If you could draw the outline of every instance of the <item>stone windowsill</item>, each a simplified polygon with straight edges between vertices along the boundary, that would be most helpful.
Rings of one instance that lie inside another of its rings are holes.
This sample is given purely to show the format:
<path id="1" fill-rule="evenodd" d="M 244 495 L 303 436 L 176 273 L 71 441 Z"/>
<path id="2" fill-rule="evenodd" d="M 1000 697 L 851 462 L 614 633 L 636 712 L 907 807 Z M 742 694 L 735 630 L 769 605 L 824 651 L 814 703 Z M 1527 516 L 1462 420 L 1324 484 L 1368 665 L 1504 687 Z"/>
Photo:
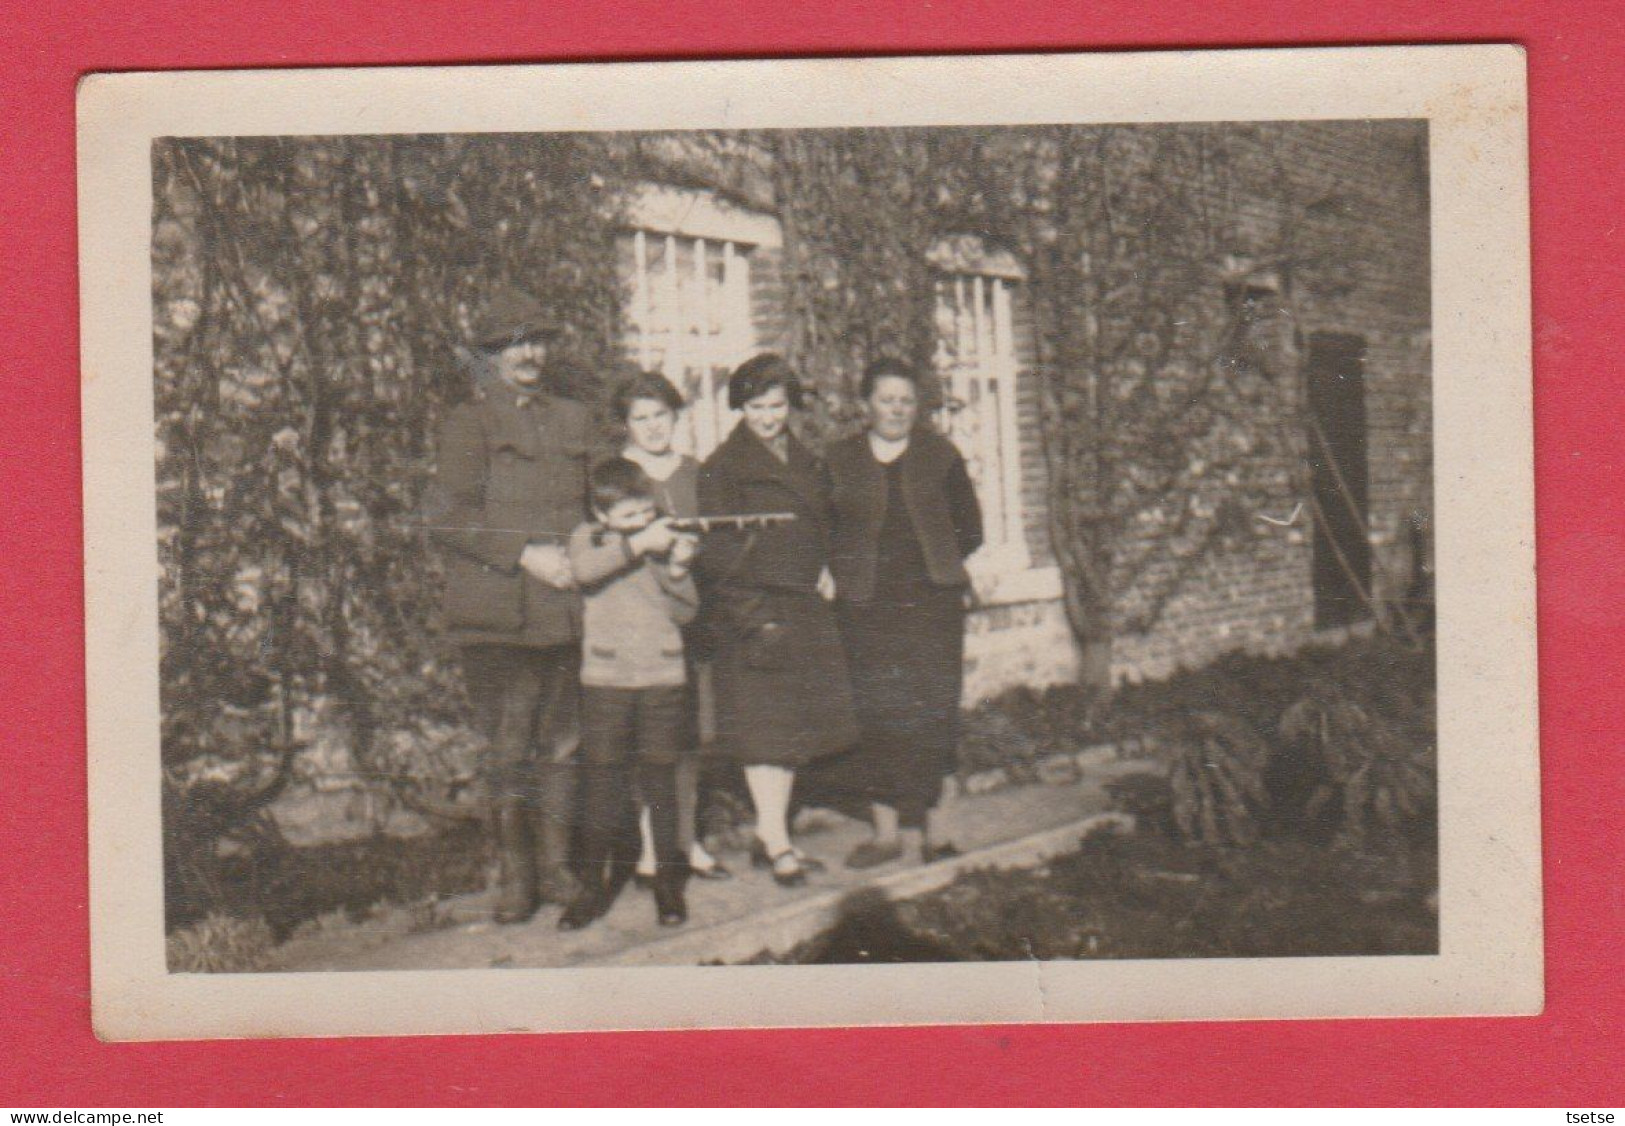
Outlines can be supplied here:
<path id="1" fill-rule="evenodd" d="M 1059 568 L 1055 566 L 1008 569 L 979 568 L 971 566 L 972 581 L 979 607 L 985 607 L 1057 600 L 1063 596 L 1062 581 Z"/>

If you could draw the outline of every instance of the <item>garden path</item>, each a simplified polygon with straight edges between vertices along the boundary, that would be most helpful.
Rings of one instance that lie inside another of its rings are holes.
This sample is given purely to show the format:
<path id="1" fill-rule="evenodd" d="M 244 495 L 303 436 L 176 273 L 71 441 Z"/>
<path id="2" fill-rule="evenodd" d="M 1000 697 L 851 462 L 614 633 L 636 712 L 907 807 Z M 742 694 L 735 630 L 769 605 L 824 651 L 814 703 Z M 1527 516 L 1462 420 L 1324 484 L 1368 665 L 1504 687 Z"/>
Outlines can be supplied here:
<path id="1" fill-rule="evenodd" d="M 1118 759 L 1109 753 L 1046 762 L 1045 781 L 959 796 L 952 805 L 953 832 L 965 855 L 923 867 L 912 857 L 864 873 L 845 869 L 840 860 L 868 834 L 865 825 L 833 814 L 822 815 L 798 837 L 805 850 L 828 864 L 801 889 L 780 889 L 766 872 L 752 870 L 744 853 L 724 851 L 721 856 L 737 876 L 726 882 L 689 882 L 690 921 L 684 928 L 659 928 L 649 893 L 628 886 L 606 917 L 581 932 L 563 933 L 555 927 L 559 908 L 547 906 L 525 925 L 499 926 L 489 923 L 483 897 L 477 894 L 437 905 L 431 914 L 402 910 L 370 924 L 298 932 L 274 952 L 267 970 L 301 971 L 584 966 L 598 964 L 696 964 L 712 960 L 741 961 L 764 949 L 781 950 L 815 935 L 833 918 L 835 906 L 848 894 L 871 886 L 901 898 L 942 886 L 969 868 L 1021 866 L 1072 848 L 1086 830 L 1106 816 L 1111 802 L 1103 787 L 1111 778 L 1148 768 L 1143 761 Z"/>

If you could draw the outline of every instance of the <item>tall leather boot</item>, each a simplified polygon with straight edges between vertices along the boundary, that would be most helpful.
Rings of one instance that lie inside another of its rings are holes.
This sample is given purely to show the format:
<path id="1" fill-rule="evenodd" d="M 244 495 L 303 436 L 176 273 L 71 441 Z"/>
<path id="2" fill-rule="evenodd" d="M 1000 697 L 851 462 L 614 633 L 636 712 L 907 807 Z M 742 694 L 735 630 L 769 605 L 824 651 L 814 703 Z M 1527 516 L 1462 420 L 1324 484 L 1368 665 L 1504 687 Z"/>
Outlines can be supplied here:
<path id="1" fill-rule="evenodd" d="M 543 765 L 539 771 L 536 829 L 539 897 L 543 903 L 570 904 L 581 890 L 581 884 L 571 867 L 571 831 L 577 767 L 566 762 Z"/>
<path id="2" fill-rule="evenodd" d="M 528 815 L 523 803 L 514 797 L 497 800 L 492 814 L 493 828 L 499 864 L 498 882 L 492 912 L 493 919 L 500 924 L 522 923 L 534 914 L 538 906 L 536 886 L 537 876 Z"/>
<path id="3" fill-rule="evenodd" d="M 624 857 L 618 854 L 618 846 L 626 830 L 621 807 L 631 808 L 627 771 L 618 765 L 583 764 L 584 788 L 584 820 L 581 837 L 581 888 L 571 900 L 558 921 L 560 930 L 572 931 L 584 928 L 607 912 L 621 889 L 628 866 Z"/>

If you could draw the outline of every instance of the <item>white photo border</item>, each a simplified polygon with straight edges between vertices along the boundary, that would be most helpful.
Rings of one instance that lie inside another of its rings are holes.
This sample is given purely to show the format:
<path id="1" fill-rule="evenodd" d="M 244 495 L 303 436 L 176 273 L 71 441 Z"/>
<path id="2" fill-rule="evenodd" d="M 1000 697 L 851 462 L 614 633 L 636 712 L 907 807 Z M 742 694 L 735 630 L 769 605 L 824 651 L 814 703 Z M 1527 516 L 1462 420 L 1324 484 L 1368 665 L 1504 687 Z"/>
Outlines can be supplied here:
<path id="1" fill-rule="evenodd" d="M 159 73 L 88 76 L 78 95 L 93 1015 L 104 1040 L 829 1025 L 1531 1014 L 1543 1006 L 1539 817 L 1525 55 L 1513 45 Z M 1431 151 L 1441 899 L 1438 955 L 898 965 L 526 969 L 193 975 L 166 971 L 160 817 L 158 639 L 151 307 L 152 140 L 162 136 L 644 130 L 1427 118 Z"/>

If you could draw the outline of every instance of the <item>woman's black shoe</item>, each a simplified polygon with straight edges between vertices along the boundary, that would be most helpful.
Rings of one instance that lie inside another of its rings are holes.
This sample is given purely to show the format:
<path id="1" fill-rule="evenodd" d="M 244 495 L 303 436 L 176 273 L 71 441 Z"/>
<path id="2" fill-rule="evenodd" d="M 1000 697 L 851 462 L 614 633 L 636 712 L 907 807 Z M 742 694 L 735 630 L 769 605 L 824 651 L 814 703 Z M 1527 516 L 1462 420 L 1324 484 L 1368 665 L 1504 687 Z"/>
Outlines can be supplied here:
<path id="1" fill-rule="evenodd" d="M 792 847 L 770 858 L 769 863 L 774 881 L 782 887 L 791 888 L 805 885 L 807 881 L 808 867 L 802 857 Z M 786 865 L 786 861 L 792 862 L 793 866 Z"/>
<path id="2" fill-rule="evenodd" d="M 689 866 L 689 874 L 697 879 L 712 881 L 724 881 L 733 879 L 733 872 L 721 862 L 713 859 L 712 863 L 704 867 Z"/>
<path id="3" fill-rule="evenodd" d="M 772 857 L 759 838 L 753 838 L 750 853 L 752 867 L 760 869 L 776 869 L 778 860 L 786 854 L 782 853 Z M 802 872 L 807 873 L 824 871 L 827 867 L 822 861 L 807 855 L 792 845 L 786 852 L 795 854 Z"/>
<path id="4" fill-rule="evenodd" d="M 558 929 L 565 931 L 576 931 L 584 928 L 606 913 L 610 904 L 608 895 L 602 888 L 584 888 L 567 906 L 558 921 Z"/>
<path id="5" fill-rule="evenodd" d="M 962 855 L 961 850 L 951 843 L 945 843 L 940 845 L 934 845 L 926 844 L 922 846 L 922 863 L 927 865 L 941 860 L 951 859 Z"/>

